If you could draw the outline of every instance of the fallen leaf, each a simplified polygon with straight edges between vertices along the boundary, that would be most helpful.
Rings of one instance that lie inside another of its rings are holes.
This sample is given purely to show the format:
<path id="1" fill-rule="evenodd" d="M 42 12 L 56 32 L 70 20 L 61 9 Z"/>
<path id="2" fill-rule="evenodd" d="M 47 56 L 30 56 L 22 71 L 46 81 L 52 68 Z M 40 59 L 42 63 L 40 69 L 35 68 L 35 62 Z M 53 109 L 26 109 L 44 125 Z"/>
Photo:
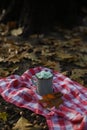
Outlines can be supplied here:
<path id="1" fill-rule="evenodd" d="M 72 73 L 70 77 L 71 79 L 76 81 L 81 84 L 84 85 L 84 81 L 82 77 L 83 77 L 86 72 L 87 74 L 87 69 L 74 69 L 73 68 Z"/>
<path id="2" fill-rule="evenodd" d="M 65 52 L 62 50 L 63 51 L 56 52 L 56 56 L 59 60 L 63 60 L 63 61 L 67 60 L 69 62 L 77 60 L 76 59 L 76 57 L 75 56 L 70 54 L 70 53 Z"/>
<path id="3" fill-rule="evenodd" d="M 11 31 L 11 35 L 13 36 L 17 36 L 22 34 L 23 32 L 23 28 L 21 26 L 20 28 L 14 29 Z"/>
<path id="4" fill-rule="evenodd" d="M 31 130 L 42 130 L 42 129 L 39 125 L 35 124 L 37 125 L 33 125 L 35 126 L 30 129 Z"/>
<path id="5" fill-rule="evenodd" d="M 86 62 L 87 64 L 87 54 L 83 55 L 82 56 L 82 60 Z"/>
<path id="6" fill-rule="evenodd" d="M 28 120 L 23 117 L 20 117 L 20 118 L 12 129 L 13 130 L 29 130 L 30 127 L 34 127 L 33 126 Z"/>
<path id="7" fill-rule="evenodd" d="M 59 92 L 54 92 L 56 93 L 49 94 L 42 96 L 42 99 L 38 101 L 44 106 L 42 107 L 48 108 L 52 108 L 54 105 L 57 109 L 59 106 L 59 105 L 63 103 L 63 101 L 61 97 L 63 96 L 63 94 Z"/>
<path id="8" fill-rule="evenodd" d="M 87 69 L 73 69 L 72 72 L 71 78 L 76 79 L 74 78 L 81 77 L 86 73 L 87 73 Z"/>
<path id="9" fill-rule="evenodd" d="M 5 112 L 0 112 L 0 119 L 4 120 L 2 121 L 7 121 L 7 116 L 9 115 Z"/>
<path id="10" fill-rule="evenodd" d="M 43 63 L 45 67 L 48 67 L 60 72 L 61 68 L 60 69 L 60 64 L 57 62 L 49 60 L 45 62 L 45 60 L 43 60 Z"/>
<path id="11" fill-rule="evenodd" d="M 0 57 L 0 62 L 4 61 L 4 58 L 2 57 Z"/>
<path id="12" fill-rule="evenodd" d="M 38 125 L 34 125 L 29 122 L 26 118 L 22 117 L 20 117 L 20 118 L 12 129 L 13 130 L 41 130 L 41 127 Z"/>
<path id="13" fill-rule="evenodd" d="M 13 67 L 8 69 L 8 70 L 10 73 L 11 74 L 12 74 L 19 69 L 19 66 L 13 66 Z"/>
<path id="14" fill-rule="evenodd" d="M 4 60 L 4 62 L 7 62 L 7 60 L 10 64 L 10 62 L 15 63 L 20 62 L 20 57 L 17 55 L 12 55 L 14 56 L 10 55 L 9 57 Z"/>
<path id="15" fill-rule="evenodd" d="M 2 68 L 0 68 L 0 76 L 5 77 L 9 75 L 10 74 L 8 69 Z"/>
<path id="16" fill-rule="evenodd" d="M 87 62 L 79 61 L 74 63 L 76 64 L 75 65 L 79 66 L 80 67 L 86 67 L 87 66 Z"/>
<path id="17" fill-rule="evenodd" d="M 9 30 L 7 25 L 3 24 L 0 24 L 0 34 L 3 36 L 8 34 L 8 30 Z"/>
<path id="18" fill-rule="evenodd" d="M 6 25 L 10 28 L 8 29 L 12 29 L 16 27 L 17 23 L 14 21 L 10 21 L 6 23 L 8 24 Z"/>

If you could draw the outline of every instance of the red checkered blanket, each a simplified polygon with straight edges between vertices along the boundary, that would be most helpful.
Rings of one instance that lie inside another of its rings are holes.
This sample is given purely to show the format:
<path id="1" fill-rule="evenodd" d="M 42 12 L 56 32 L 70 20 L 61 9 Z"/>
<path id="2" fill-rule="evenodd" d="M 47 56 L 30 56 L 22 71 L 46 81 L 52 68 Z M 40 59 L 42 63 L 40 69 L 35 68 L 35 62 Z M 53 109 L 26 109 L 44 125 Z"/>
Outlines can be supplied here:
<path id="1" fill-rule="evenodd" d="M 35 67 L 37 68 L 32 68 L 23 73 L 24 74 L 20 76 L 18 75 L 12 75 L 5 78 L 0 78 L 0 93 L 3 98 L 8 102 L 15 104 L 17 106 L 29 109 L 38 114 L 42 115 L 46 118 L 49 129 L 50 130 L 87 130 L 87 89 L 82 86 L 76 82 L 58 72 L 52 70 L 48 68 L 40 67 Z M 54 73 L 53 82 L 53 86 L 54 92 L 61 92 L 63 95 L 62 100 L 63 98 L 64 103 L 60 105 L 58 109 L 57 109 L 54 107 L 49 110 L 43 107 L 38 101 L 38 100 L 42 98 L 41 96 L 36 93 L 36 88 L 35 81 L 36 83 L 35 73 L 39 72 L 42 70 L 47 70 L 52 71 L 53 75 Z"/>

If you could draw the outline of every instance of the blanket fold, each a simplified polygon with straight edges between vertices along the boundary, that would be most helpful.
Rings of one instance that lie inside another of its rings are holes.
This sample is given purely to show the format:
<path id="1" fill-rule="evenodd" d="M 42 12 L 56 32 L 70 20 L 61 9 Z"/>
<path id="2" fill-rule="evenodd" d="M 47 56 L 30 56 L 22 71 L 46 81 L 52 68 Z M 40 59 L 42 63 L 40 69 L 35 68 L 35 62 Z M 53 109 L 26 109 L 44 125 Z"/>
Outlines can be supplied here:
<path id="1" fill-rule="evenodd" d="M 6 101 L 14 104 L 17 106 L 29 109 L 38 114 L 42 115 L 46 118 L 49 129 L 50 130 L 87 130 L 87 89 L 82 86 L 74 81 L 58 72 L 55 71 L 48 68 L 42 67 L 38 67 L 34 68 L 31 68 L 25 72 L 21 76 L 17 75 L 12 75 L 5 78 L 0 78 L 0 94 Z M 53 86 L 54 92 L 61 92 L 63 95 L 63 104 L 61 104 L 57 110 L 55 107 L 55 106 L 51 109 L 50 110 L 50 111 L 42 106 L 38 101 L 39 100 L 42 98 L 36 91 L 36 87 L 37 87 L 34 83 L 38 82 L 37 81 L 35 74 L 43 70 L 48 70 L 52 72 L 54 76 L 53 79 Z M 33 81 L 35 82 L 32 82 Z"/>

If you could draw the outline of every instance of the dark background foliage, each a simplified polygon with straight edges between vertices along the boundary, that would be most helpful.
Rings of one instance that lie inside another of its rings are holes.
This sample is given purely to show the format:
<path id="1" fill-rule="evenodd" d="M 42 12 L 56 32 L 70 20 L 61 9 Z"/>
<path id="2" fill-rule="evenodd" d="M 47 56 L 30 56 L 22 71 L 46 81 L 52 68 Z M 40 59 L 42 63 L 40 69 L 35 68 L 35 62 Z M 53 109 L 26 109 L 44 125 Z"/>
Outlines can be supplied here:
<path id="1" fill-rule="evenodd" d="M 53 27 L 55 24 L 60 25 L 66 27 L 73 27 L 74 25 L 81 24 L 82 22 L 82 17 L 84 17 L 85 13 L 86 12 L 82 12 L 82 8 L 87 6 L 87 1 L 85 0 L 56 0 L 52 1 L 38 0 L 34 1 L 36 0 L 3 0 L 4 1 L 0 1 L 0 8 L 2 9 L 6 9 L 6 12 L 2 20 L 1 21 L 5 22 L 14 20 L 17 21 L 18 26 L 24 26 L 25 28 L 25 32 L 29 31 L 30 33 L 33 32 L 39 32 L 46 31 L 47 27 L 49 29 Z M 26 36 L 26 33 L 25 34 Z"/>

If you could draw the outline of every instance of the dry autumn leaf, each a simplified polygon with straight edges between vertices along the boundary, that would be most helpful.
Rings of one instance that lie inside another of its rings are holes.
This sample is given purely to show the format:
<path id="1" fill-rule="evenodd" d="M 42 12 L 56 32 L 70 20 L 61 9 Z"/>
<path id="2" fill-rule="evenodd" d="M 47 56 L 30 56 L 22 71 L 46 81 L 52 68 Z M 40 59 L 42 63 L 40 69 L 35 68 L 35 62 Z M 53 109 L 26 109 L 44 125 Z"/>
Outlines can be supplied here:
<path id="1" fill-rule="evenodd" d="M 1 120 L 6 121 L 7 119 L 8 114 L 5 112 L 0 112 L 0 119 L 3 119 Z"/>
<path id="2" fill-rule="evenodd" d="M 13 66 L 13 67 L 8 69 L 8 71 L 12 74 L 20 68 L 17 66 Z"/>
<path id="3" fill-rule="evenodd" d="M 4 24 L 0 24 L 0 33 L 2 36 L 7 35 L 9 30 L 8 26 Z"/>
<path id="4" fill-rule="evenodd" d="M 28 120 L 23 117 L 21 117 L 17 122 L 13 128 L 11 129 L 14 130 L 29 130 L 29 126 L 30 127 L 34 126 L 30 123 L 29 122 Z"/>
<path id="5" fill-rule="evenodd" d="M 23 32 L 23 28 L 21 27 L 17 29 L 13 29 L 11 32 L 12 37 L 13 36 L 17 36 L 22 34 Z"/>
<path id="6" fill-rule="evenodd" d="M 69 60 L 70 61 L 75 59 L 77 57 L 75 57 L 69 53 L 65 52 L 61 50 L 61 51 L 56 52 L 56 56 L 61 60 Z"/>
<path id="7" fill-rule="evenodd" d="M 17 24 L 15 21 L 9 21 L 8 23 L 7 21 L 7 25 L 9 29 L 9 30 L 15 28 L 16 28 Z"/>
<path id="8" fill-rule="evenodd" d="M 6 68 L 1 69 L 3 68 L 0 68 L 0 76 L 5 77 L 9 75 L 9 70 L 4 69 Z"/>
<path id="9" fill-rule="evenodd" d="M 28 120 L 23 117 L 20 117 L 20 118 L 12 129 L 13 130 L 41 130 L 41 127 L 40 126 L 31 124 Z"/>
<path id="10" fill-rule="evenodd" d="M 87 74 L 87 69 L 74 69 L 73 68 L 72 73 L 70 77 L 71 79 L 76 81 L 81 84 L 84 85 L 84 82 L 82 77 L 83 77 L 86 72 Z"/>
<path id="11" fill-rule="evenodd" d="M 4 62 L 9 61 L 7 62 L 11 63 L 9 62 L 14 63 L 20 62 L 20 57 L 17 55 L 10 55 L 9 57 L 4 60 Z"/>
<path id="12" fill-rule="evenodd" d="M 87 73 L 87 69 L 73 69 L 72 72 L 71 78 L 76 79 L 74 78 L 81 77 L 86 73 Z"/>
<path id="13" fill-rule="evenodd" d="M 39 102 L 44 106 L 42 107 L 48 108 L 52 108 L 54 105 L 57 109 L 59 106 L 59 105 L 63 103 L 63 101 L 61 97 L 63 96 L 63 94 L 59 92 L 55 92 L 57 93 L 48 94 L 43 96 L 43 99 L 39 100 Z"/>
<path id="14" fill-rule="evenodd" d="M 60 71 L 61 70 L 60 65 L 58 62 L 48 60 L 48 61 L 45 62 L 43 61 L 44 66 L 54 69 L 57 71 Z"/>
<path id="15" fill-rule="evenodd" d="M 75 62 L 75 65 L 82 67 L 86 67 L 87 66 L 87 62 L 77 61 L 79 62 Z"/>
<path id="16" fill-rule="evenodd" d="M 0 57 L 0 62 L 4 61 L 4 58 L 2 57 Z"/>

